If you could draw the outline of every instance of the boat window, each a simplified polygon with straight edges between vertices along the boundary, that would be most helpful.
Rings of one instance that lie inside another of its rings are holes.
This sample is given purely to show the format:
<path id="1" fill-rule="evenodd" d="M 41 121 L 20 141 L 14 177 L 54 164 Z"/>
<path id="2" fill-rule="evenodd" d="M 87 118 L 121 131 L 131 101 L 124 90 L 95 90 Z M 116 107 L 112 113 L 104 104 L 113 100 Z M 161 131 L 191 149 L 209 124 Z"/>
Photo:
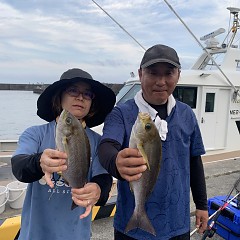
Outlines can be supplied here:
<path id="1" fill-rule="evenodd" d="M 128 85 L 125 85 L 119 92 L 116 98 L 117 98 L 117 104 L 126 102 L 128 100 L 134 98 L 134 97 L 139 90 L 141 89 L 141 85 L 139 84 L 132 84 Z"/>
<path id="2" fill-rule="evenodd" d="M 240 134 L 240 121 L 236 121 L 237 129 L 238 127 L 238 131 Z"/>
<path id="3" fill-rule="evenodd" d="M 187 104 L 192 108 L 194 109 L 196 108 L 197 96 L 197 87 L 191 87 L 177 86 L 174 91 L 173 94 L 173 95 L 175 98 L 176 99 Z"/>
<path id="4" fill-rule="evenodd" d="M 206 93 L 206 101 L 205 108 L 205 112 L 214 112 L 214 107 L 215 97 L 215 93 Z"/>
<path id="5" fill-rule="evenodd" d="M 124 85 L 120 90 L 116 97 L 116 102 L 120 102 L 118 101 L 131 89 L 133 85 Z"/>

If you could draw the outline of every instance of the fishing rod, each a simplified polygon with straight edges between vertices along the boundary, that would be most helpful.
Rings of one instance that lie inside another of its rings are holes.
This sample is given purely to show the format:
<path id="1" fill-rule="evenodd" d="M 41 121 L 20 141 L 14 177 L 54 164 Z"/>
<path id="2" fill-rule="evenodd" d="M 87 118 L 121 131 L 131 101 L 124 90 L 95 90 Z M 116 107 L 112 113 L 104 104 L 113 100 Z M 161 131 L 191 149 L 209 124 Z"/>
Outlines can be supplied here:
<path id="1" fill-rule="evenodd" d="M 201 240 L 205 240 L 207 237 L 212 238 L 214 235 L 216 231 L 216 228 L 214 226 L 216 222 L 218 217 L 220 216 L 222 211 L 228 206 L 230 202 L 234 200 L 236 197 L 240 195 L 240 192 L 233 197 L 233 198 L 228 201 L 213 214 L 215 216 L 212 219 L 211 223 L 208 225 L 208 229 L 206 230 L 205 231 L 202 238 L 201 239 Z"/>
<path id="2" fill-rule="evenodd" d="M 209 225 L 207 231 L 206 229 L 202 238 L 202 240 L 205 240 L 207 236 L 211 237 L 214 235 L 215 231 L 213 227 L 216 222 L 217 219 L 220 215 L 223 210 L 235 199 L 239 196 L 240 196 L 240 178 L 238 178 L 235 182 L 232 188 L 226 197 L 224 201 L 225 203 L 221 206 L 219 207 L 217 211 L 212 214 L 209 218 L 210 221 L 212 219 L 211 223 Z M 238 193 L 229 200 L 228 200 L 230 197 L 234 189 L 236 189 Z M 195 233 L 197 232 L 198 228 L 196 228 L 190 233 L 190 237 Z"/>
<path id="3" fill-rule="evenodd" d="M 122 26 L 105 10 L 95 1 L 93 0 L 91 1 L 97 6 L 109 17 L 128 35 L 141 47 L 145 52 L 146 50 L 147 49 L 143 47 L 130 33 Z"/>
<path id="4" fill-rule="evenodd" d="M 216 231 L 216 227 L 215 229 L 214 226 L 217 220 L 221 213 L 229 204 L 231 202 L 240 195 L 240 178 L 238 179 L 237 179 L 232 189 L 228 195 L 225 201 L 225 204 L 218 209 L 215 213 L 213 218 L 212 219 L 211 223 L 208 225 L 208 229 L 205 231 L 201 240 L 205 240 L 208 237 L 212 238 Z M 226 201 L 230 196 L 232 193 L 234 189 L 236 189 L 238 193 L 232 198 L 228 201 Z"/>
<path id="5" fill-rule="evenodd" d="M 219 207 L 219 209 L 210 216 L 208 220 L 211 220 L 214 216 L 218 216 L 214 218 L 218 218 L 221 213 L 221 211 L 222 211 L 235 199 L 240 195 L 240 192 L 238 193 L 233 197 L 230 200 L 226 201 L 225 199 L 225 202 L 223 206 Z M 207 236 L 209 236 L 209 233 L 213 227 L 215 222 L 216 222 L 216 219 L 213 219 L 210 225 L 209 226 L 209 227 L 204 233 L 203 237 L 206 237 L 201 239 L 206 239 Z M 190 237 L 197 232 L 198 228 L 196 228 L 190 233 Z"/>
<path id="6" fill-rule="evenodd" d="M 165 0 L 164 1 L 170 9 L 177 17 L 186 28 L 188 31 L 194 38 L 200 46 L 202 49 L 203 50 L 205 51 L 207 55 L 218 69 L 222 74 L 230 85 L 234 90 L 236 94 L 240 96 L 238 89 L 235 87 L 225 74 L 222 70 L 218 65 L 214 59 L 211 55 L 207 50 L 201 43 L 189 28 L 181 18 L 176 12 L 173 8 L 168 2 L 169 1 Z"/>

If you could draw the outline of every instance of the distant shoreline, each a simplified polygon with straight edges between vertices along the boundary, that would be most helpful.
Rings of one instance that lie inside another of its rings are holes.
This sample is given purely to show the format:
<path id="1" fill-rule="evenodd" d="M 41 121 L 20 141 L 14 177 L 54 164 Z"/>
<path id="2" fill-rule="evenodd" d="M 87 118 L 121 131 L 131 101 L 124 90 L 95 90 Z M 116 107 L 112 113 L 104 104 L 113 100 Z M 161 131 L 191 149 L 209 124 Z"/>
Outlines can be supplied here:
<path id="1" fill-rule="evenodd" d="M 0 83 L 0 90 L 16 90 L 29 91 L 33 91 L 35 88 L 43 86 L 43 85 L 44 84 L 12 84 L 4 83 Z M 48 84 L 45 85 L 44 86 L 48 86 Z"/>
<path id="2" fill-rule="evenodd" d="M 48 84 L 16 84 L 0 83 L 0 90 L 13 90 L 28 91 L 32 91 L 37 88 L 42 88 L 46 89 L 45 88 L 50 85 Z M 107 86 L 113 90 L 116 95 L 122 87 L 123 85 L 123 84 L 105 83 L 102 83 Z"/>

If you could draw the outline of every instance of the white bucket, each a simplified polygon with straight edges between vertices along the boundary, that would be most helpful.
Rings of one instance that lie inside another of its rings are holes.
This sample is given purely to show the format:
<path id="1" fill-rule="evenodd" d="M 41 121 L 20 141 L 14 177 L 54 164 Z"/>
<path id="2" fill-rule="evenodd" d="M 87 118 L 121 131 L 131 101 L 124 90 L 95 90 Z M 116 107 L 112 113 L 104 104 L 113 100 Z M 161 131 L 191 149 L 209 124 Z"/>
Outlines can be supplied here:
<path id="1" fill-rule="evenodd" d="M 27 183 L 23 183 L 18 181 L 16 181 L 9 183 L 7 186 L 9 194 L 9 198 L 8 201 L 11 208 L 15 209 L 19 209 L 23 207 L 23 204 L 26 193 L 27 185 L 28 185 Z"/>
<path id="2" fill-rule="evenodd" d="M 0 186 L 0 214 L 4 212 L 5 210 L 5 205 L 8 200 L 8 191 L 7 187 L 3 186 Z"/>

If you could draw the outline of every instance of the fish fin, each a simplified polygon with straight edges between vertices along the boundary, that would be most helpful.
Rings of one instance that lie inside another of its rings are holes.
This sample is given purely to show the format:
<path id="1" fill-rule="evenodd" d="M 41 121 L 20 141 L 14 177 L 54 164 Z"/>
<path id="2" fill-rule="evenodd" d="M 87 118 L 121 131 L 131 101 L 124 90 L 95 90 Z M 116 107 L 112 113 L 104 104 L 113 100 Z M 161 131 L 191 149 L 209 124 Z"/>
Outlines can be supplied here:
<path id="1" fill-rule="evenodd" d="M 54 188 L 52 191 L 51 195 L 50 195 L 48 200 L 52 199 L 51 198 L 58 186 L 56 184 Z"/>
<path id="2" fill-rule="evenodd" d="M 125 229 L 125 233 L 129 232 L 129 231 L 134 229 L 137 228 L 142 229 L 142 230 L 147 232 L 155 236 L 156 236 L 156 234 L 155 230 L 150 221 L 145 211 L 138 211 L 134 210 L 134 212 L 127 225 Z"/>
<path id="3" fill-rule="evenodd" d="M 69 186 L 70 186 L 69 182 L 65 179 L 64 178 L 64 183 L 68 185 Z"/>
<path id="4" fill-rule="evenodd" d="M 62 139 L 63 149 L 64 147 L 64 152 L 68 154 L 66 155 L 69 156 L 68 145 L 67 137 L 65 135 Z"/>
<path id="5" fill-rule="evenodd" d="M 66 154 L 69 155 L 68 152 L 67 139 L 67 137 L 63 137 L 62 139 L 63 149 L 64 147 L 64 152 L 68 153 Z M 58 171 L 60 172 L 56 172 L 61 176 L 62 176 L 62 171 Z"/>
<path id="6" fill-rule="evenodd" d="M 142 145 L 143 144 L 137 144 L 137 147 L 142 155 L 144 159 L 146 164 L 147 164 L 148 169 L 150 170 L 150 167 L 147 155 L 146 154 Z"/>
<path id="7" fill-rule="evenodd" d="M 75 208 L 79 206 L 75 204 L 74 201 L 72 201 L 71 210 L 75 209 Z"/>

